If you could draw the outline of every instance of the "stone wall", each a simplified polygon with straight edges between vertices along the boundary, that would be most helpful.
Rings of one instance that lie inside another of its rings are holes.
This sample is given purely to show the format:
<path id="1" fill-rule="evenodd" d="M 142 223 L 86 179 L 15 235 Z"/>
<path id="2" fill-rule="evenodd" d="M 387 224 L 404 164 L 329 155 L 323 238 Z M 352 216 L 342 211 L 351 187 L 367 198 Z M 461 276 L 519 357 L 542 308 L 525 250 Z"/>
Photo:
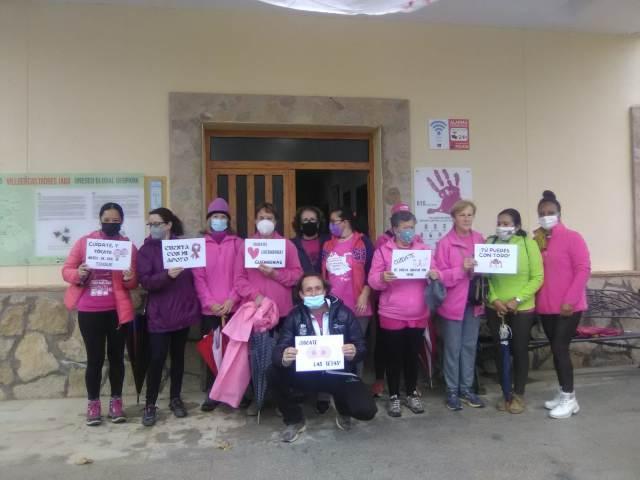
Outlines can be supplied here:
<path id="1" fill-rule="evenodd" d="M 68 312 L 63 303 L 63 288 L 22 291 L 0 290 L 0 400 L 11 399 L 72 397 L 82 397 L 86 395 L 84 376 L 86 361 L 84 345 L 77 323 L 77 314 Z M 201 366 L 195 348 L 190 343 L 186 360 L 185 389 L 198 389 Z M 129 366 L 127 361 L 125 380 L 125 394 L 135 394 L 135 387 Z M 103 383 L 108 383 L 108 361 L 104 360 Z M 134 303 L 139 307 L 141 303 L 141 292 L 133 292 Z M 102 391 L 108 396 L 108 385 Z"/>
<path id="2" fill-rule="evenodd" d="M 62 302 L 63 288 L 43 288 L 25 291 L 8 289 L 0 290 L 0 400 L 9 399 L 73 397 L 85 397 L 84 373 L 86 364 L 84 345 L 78 328 L 76 314 L 67 312 Z M 625 347 L 610 347 L 586 343 L 578 343 L 570 347 L 575 367 L 588 367 L 640 363 L 640 351 Z M 640 272 L 625 273 L 595 274 L 590 282 L 590 288 L 612 288 L 620 290 L 640 292 Z M 187 345 L 184 391 L 195 391 L 199 389 L 202 366 L 193 341 Z M 543 348 L 532 354 L 532 368 L 550 369 L 553 365 L 549 348 Z M 125 394 L 135 394 L 135 388 L 129 366 L 127 361 L 125 380 Z M 623 324 L 627 330 L 640 331 L 640 319 L 624 319 Z M 133 295 L 135 304 L 140 307 L 142 294 L 137 291 Z M 108 363 L 105 359 L 103 383 L 108 382 Z M 493 360 L 487 359 L 484 366 L 489 372 L 493 369 Z M 543 337 L 544 333 L 540 330 L 534 330 L 534 335 Z M 103 394 L 108 395 L 108 386 L 104 386 Z M 192 340 L 198 337 L 194 334 Z"/>

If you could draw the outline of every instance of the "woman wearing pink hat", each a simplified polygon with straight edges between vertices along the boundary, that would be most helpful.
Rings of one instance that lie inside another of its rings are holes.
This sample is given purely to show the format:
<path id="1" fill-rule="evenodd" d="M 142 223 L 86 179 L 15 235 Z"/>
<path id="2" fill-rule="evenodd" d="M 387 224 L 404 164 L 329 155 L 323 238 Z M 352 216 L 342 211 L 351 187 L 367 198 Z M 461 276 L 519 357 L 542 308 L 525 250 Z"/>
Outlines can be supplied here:
<path id="1" fill-rule="evenodd" d="M 200 301 L 202 316 L 201 333 L 206 334 L 218 328 L 221 324 L 223 318 L 230 318 L 239 305 L 240 296 L 237 291 L 235 285 L 241 271 L 236 261 L 238 254 L 243 251 L 243 240 L 233 233 L 229 225 L 230 220 L 229 207 L 226 201 L 222 198 L 216 198 L 209 206 L 207 212 L 207 225 L 205 237 L 207 266 L 193 270 L 195 286 Z M 209 398 L 208 393 L 211 389 L 213 382 L 212 376 L 208 370 L 205 401 L 200 408 L 204 411 L 212 411 L 218 404 Z"/>

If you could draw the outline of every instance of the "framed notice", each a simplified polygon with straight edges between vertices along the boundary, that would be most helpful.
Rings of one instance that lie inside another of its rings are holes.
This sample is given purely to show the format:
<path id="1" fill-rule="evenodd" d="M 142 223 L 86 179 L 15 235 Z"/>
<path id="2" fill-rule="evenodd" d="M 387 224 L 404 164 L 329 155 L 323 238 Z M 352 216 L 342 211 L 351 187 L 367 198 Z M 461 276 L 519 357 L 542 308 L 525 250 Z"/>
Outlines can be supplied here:
<path id="1" fill-rule="evenodd" d="M 284 268 L 286 260 L 286 239 L 261 239 L 245 239 L 245 268 L 257 268 L 261 265 L 265 265 L 274 268 Z"/>
<path id="2" fill-rule="evenodd" d="M 431 260 L 431 250 L 414 250 L 394 249 L 392 255 L 392 266 L 391 271 L 395 274 L 398 279 L 425 279 L 430 268 Z"/>
<path id="3" fill-rule="evenodd" d="M 127 270 L 131 268 L 132 252 L 132 241 L 120 241 L 88 238 L 86 242 L 86 255 L 85 262 L 89 268 L 93 269 L 114 270 Z"/>
<path id="4" fill-rule="evenodd" d="M 344 369 L 344 355 L 342 351 L 343 339 L 343 335 L 326 335 L 322 336 L 295 336 L 295 347 L 298 352 L 296 356 L 296 372 L 312 371 L 339 370 Z"/>
<path id="5" fill-rule="evenodd" d="M 197 268 L 206 266 L 206 251 L 204 238 L 194 238 L 190 239 L 182 239 L 162 240 L 163 268 L 167 269 L 174 268 Z"/>
<path id="6" fill-rule="evenodd" d="M 509 244 L 475 244 L 474 260 L 478 263 L 474 269 L 474 273 L 499 274 L 516 274 L 518 265 L 518 246 Z"/>

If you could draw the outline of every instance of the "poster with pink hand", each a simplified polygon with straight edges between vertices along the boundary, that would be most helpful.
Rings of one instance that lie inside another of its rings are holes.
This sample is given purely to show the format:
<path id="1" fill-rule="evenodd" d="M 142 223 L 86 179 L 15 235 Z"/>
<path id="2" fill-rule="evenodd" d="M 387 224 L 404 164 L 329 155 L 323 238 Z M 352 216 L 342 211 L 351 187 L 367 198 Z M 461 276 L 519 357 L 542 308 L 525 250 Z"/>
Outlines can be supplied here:
<path id="1" fill-rule="evenodd" d="M 456 202 L 461 199 L 472 199 L 472 174 L 470 168 L 436 168 L 428 167 L 416 169 L 414 173 L 415 213 L 417 220 L 416 233 L 422 236 L 424 243 L 434 248 L 436 244 L 451 228 L 453 224 L 450 214 L 451 209 Z"/>

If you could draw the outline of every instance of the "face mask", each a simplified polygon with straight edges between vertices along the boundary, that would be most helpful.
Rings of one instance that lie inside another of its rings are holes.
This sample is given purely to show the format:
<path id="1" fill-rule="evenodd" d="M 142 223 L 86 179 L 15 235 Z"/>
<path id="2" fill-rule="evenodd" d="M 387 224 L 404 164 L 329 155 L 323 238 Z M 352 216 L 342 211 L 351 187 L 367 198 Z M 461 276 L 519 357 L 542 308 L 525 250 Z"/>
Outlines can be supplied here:
<path id="1" fill-rule="evenodd" d="M 396 233 L 398 237 L 403 243 L 408 244 L 412 241 L 415 235 L 415 230 L 413 229 L 405 229 L 407 230 L 402 230 Z"/>
<path id="2" fill-rule="evenodd" d="M 556 215 L 549 215 L 551 216 L 547 216 L 539 217 L 539 223 L 542 228 L 546 230 L 550 230 L 556 226 L 559 222 L 559 217 Z"/>
<path id="3" fill-rule="evenodd" d="M 319 228 L 317 223 L 315 222 L 307 222 L 302 224 L 301 229 L 302 233 L 306 236 L 315 236 L 318 232 Z"/>
<path id="4" fill-rule="evenodd" d="M 227 219 L 213 218 L 210 221 L 210 225 L 212 230 L 216 232 L 221 232 L 226 230 L 228 226 L 228 222 Z"/>
<path id="5" fill-rule="evenodd" d="M 331 223 L 330 226 L 330 231 L 332 235 L 337 237 L 341 237 L 343 232 L 343 227 L 340 225 L 335 224 Z"/>
<path id="6" fill-rule="evenodd" d="M 121 223 L 102 223 L 101 226 L 102 231 L 106 236 L 111 237 L 118 235 L 120 231 L 121 227 Z"/>
<path id="7" fill-rule="evenodd" d="M 270 235 L 274 232 L 275 228 L 275 225 L 273 221 L 265 219 L 263 219 L 258 222 L 256 226 L 258 231 L 261 235 L 266 236 Z"/>
<path id="8" fill-rule="evenodd" d="M 160 240 L 164 239 L 165 235 L 165 229 L 161 226 L 151 226 L 150 229 L 150 234 L 152 239 L 156 240 Z"/>
<path id="9" fill-rule="evenodd" d="M 325 294 L 313 296 L 306 296 L 303 298 L 304 304 L 307 308 L 312 309 L 312 310 L 321 308 L 325 302 Z"/>
<path id="10" fill-rule="evenodd" d="M 499 239 L 503 241 L 507 241 L 511 239 L 515 232 L 515 227 L 497 227 L 496 230 L 496 234 Z"/>

